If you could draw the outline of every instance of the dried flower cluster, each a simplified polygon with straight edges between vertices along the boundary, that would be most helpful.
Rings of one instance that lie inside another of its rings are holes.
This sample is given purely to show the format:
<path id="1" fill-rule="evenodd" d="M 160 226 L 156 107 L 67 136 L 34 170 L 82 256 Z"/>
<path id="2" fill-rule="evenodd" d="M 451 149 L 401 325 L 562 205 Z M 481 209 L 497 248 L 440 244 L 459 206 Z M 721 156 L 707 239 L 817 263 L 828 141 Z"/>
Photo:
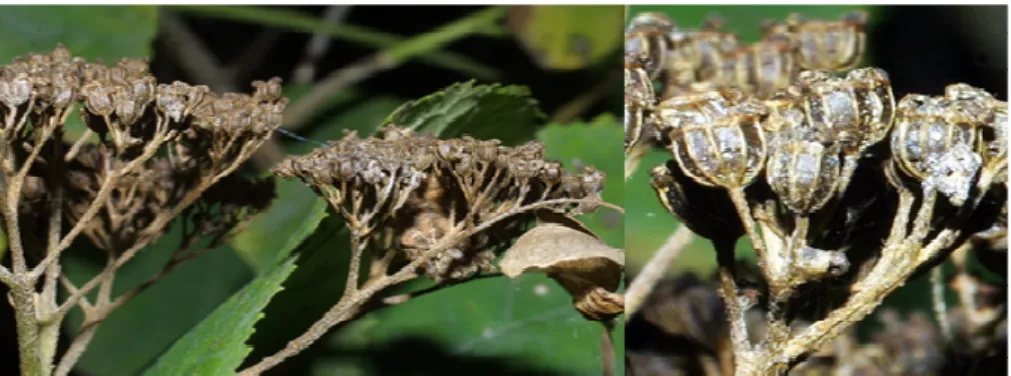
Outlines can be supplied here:
<path id="1" fill-rule="evenodd" d="M 396 240 L 390 245 L 403 250 L 412 261 L 425 256 L 424 272 L 436 281 L 461 279 L 481 270 L 491 271 L 491 262 L 497 249 L 523 232 L 522 224 L 530 220 L 533 213 L 517 213 L 507 220 L 484 226 L 488 222 L 521 207 L 551 200 L 573 199 L 544 206 L 543 209 L 572 214 L 586 213 L 597 209 L 585 203 L 572 204 L 577 200 L 599 200 L 604 178 L 603 173 L 589 166 L 582 174 L 567 173 L 560 163 L 544 161 L 544 145 L 533 141 L 516 147 L 501 146 L 497 140 L 484 141 L 466 137 L 460 139 L 442 140 L 391 127 L 364 139 L 353 133 L 307 155 L 287 158 L 275 171 L 281 176 L 299 178 L 311 186 L 343 216 L 355 239 L 381 235 Z M 440 243 L 449 236 L 461 233 L 474 233 L 448 246 Z M 446 247 L 436 255 L 426 257 L 427 250 Z"/>
<path id="2" fill-rule="evenodd" d="M 864 52 L 866 13 L 847 14 L 837 21 L 810 20 L 798 14 L 791 14 L 784 23 L 769 23 L 761 40 L 751 44 L 742 44 L 734 33 L 720 31 L 723 22 L 716 18 L 709 18 L 700 30 L 685 30 L 678 28 L 672 20 L 660 13 L 641 13 L 632 19 L 625 34 L 626 149 L 641 141 L 648 143 L 653 119 L 648 109 L 656 102 L 688 92 L 696 92 L 708 89 L 733 88 L 762 99 L 796 82 L 801 70 L 838 70 L 852 68 L 860 62 Z M 664 88 L 658 99 L 654 93 L 652 80 L 659 80 Z"/>
<path id="3" fill-rule="evenodd" d="M 67 373 L 82 353 L 98 324 L 113 310 L 140 291 L 135 290 L 119 297 L 109 296 L 115 272 L 141 250 L 165 233 L 169 224 L 181 217 L 184 241 L 164 272 L 202 252 L 193 250 L 201 239 L 212 238 L 210 248 L 222 244 L 248 216 L 265 208 L 273 196 L 273 180 L 248 180 L 231 174 L 259 148 L 279 125 L 287 99 L 280 98 L 280 81 L 254 82 L 255 93 L 214 95 L 206 86 L 192 86 L 182 82 L 159 84 L 149 73 L 147 60 L 124 59 L 113 66 L 87 62 L 60 45 L 49 54 L 30 54 L 0 68 L 0 158 L 3 162 L 4 228 L 11 238 L 12 267 L 0 272 L 3 281 L 10 286 L 18 314 L 19 341 L 22 347 L 22 370 L 27 373 L 53 363 L 57 329 L 68 310 L 81 305 L 86 315 L 82 330 L 55 371 Z M 109 255 L 108 268 L 80 287 L 59 276 L 58 258 L 82 232 Z M 64 144 L 64 131 L 77 111 L 87 130 L 75 143 Z M 70 296 L 63 302 L 56 301 L 56 280 L 69 288 Z M 46 276 L 40 300 L 30 296 L 38 294 L 36 283 Z M 97 288 L 101 291 L 93 303 L 85 296 Z"/>
<path id="4" fill-rule="evenodd" d="M 846 18 L 842 21 L 798 23 L 796 16 L 784 26 L 771 27 L 770 35 L 787 35 L 781 39 L 790 42 L 778 61 L 795 61 L 798 69 L 757 91 L 747 80 L 725 80 L 715 71 L 729 60 L 697 55 L 697 50 L 717 54 L 716 41 L 733 41 L 710 30 L 681 34 L 659 15 L 645 14 L 633 21 L 627 37 L 640 41 L 626 55 L 626 123 L 626 151 L 637 146 L 648 129 L 652 140 L 670 151 L 673 160 L 650 171 L 661 203 L 688 228 L 715 243 L 737 375 L 781 374 L 870 314 L 883 298 L 919 270 L 928 270 L 975 234 L 1000 224 L 996 217 L 1007 206 L 1007 104 L 980 89 L 963 84 L 948 85 L 943 96 L 907 95 L 896 104 L 887 74 L 876 67 L 834 72 L 855 65 L 863 48 L 862 18 Z M 764 288 L 757 294 L 739 289 L 733 246 L 738 236 L 746 234 L 754 248 Z M 763 303 L 768 311 L 767 333 L 758 341 L 749 340 L 748 308 Z M 684 85 L 672 78 L 682 60 L 695 63 L 696 75 Z M 660 96 L 652 89 L 652 79 L 668 75 L 664 92 Z M 794 324 L 806 316 L 812 323 L 799 329 Z M 822 311 L 807 312 L 814 305 Z"/>

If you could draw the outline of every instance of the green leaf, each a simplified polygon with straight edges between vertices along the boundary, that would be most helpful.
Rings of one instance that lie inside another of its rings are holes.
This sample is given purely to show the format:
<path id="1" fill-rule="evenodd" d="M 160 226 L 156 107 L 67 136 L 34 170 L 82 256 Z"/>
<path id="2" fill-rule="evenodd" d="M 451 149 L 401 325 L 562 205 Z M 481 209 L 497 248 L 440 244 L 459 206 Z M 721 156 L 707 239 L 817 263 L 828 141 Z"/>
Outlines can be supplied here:
<path id="1" fill-rule="evenodd" d="M 270 272 L 258 277 L 236 294 L 172 346 L 166 353 L 161 356 L 155 365 L 143 374 L 148 375 L 221 375 L 233 373 L 252 349 L 244 343 L 252 333 L 255 323 L 264 316 L 261 312 L 271 298 L 282 289 L 281 285 L 295 268 L 293 257 Z"/>
<path id="2" fill-rule="evenodd" d="M 473 281 L 414 299 L 406 303 L 374 312 L 352 322 L 318 345 L 334 356 L 322 357 L 313 374 L 416 375 L 439 374 L 450 368 L 460 374 L 507 375 L 601 375 L 600 338 L 603 328 L 599 323 L 587 321 L 572 308 L 570 295 L 554 281 L 540 274 L 529 274 L 516 279 L 498 278 Z M 624 328 L 620 325 L 613 334 L 616 348 L 623 348 Z M 426 287 L 424 282 L 410 284 L 416 288 Z"/>
<path id="3" fill-rule="evenodd" d="M 244 263 L 226 246 L 211 251 L 179 267 L 109 316 L 98 329 L 86 352 L 78 364 L 77 369 L 90 374 L 116 376 L 134 375 L 155 359 L 170 345 L 203 319 L 231 295 L 251 279 L 252 275 Z M 112 296 L 118 296 L 149 279 L 163 267 L 179 244 L 179 227 L 177 222 L 172 230 L 153 245 L 140 252 L 117 273 Z M 77 245 L 64 255 L 61 262 L 64 274 L 79 286 L 101 271 L 105 266 L 104 252 L 84 245 Z M 74 309 L 64 324 L 64 332 L 75 333 L 83 317 L 79 309 Z"/>
<path id="4" fill-rule="evenodd" d="M 625 185 L 623 179 L 623 147 L 624 133 L 623 128 L 615 117 L 610 115 L 601 115 L 589 123 L 552 124 L 539 131 L 536 138 L 545 144 L 546 159 L 560 161 L 570 171 L 582 171 L 583 166 L 593 166 L 605 173 L 605 184 L 602 195 L 604 200 L 622 206 L 625 199 Z M 602 208 L 596 212 L 581 218 L 587 227 L 609 244 L 621 248 L 625 244 L 624 235 L 624 220 L 622 214 L 610 209 Z"/>
<path id="5" fill-rule="evenodd" d="M 522 6 L 512 7 L 509 16 L 509 26 L 525 49 L 541 67 L 546 69 L 569 70 L 581 69 L 615 56 L 612 54 L 623 46 L 621 34 L 624 9 L 619 5 L 595 6 L 576 5 L 578 6 Z"/>
<path id="6" fill-rule="evenodd" d="M 504 86 L 500 84 L 478 85 L 473 81 L 458 83 L 440 91 L 404 105 L 388 117 L 384 123 L 405 127 L 421 132 L 429 132 L 441 138 L 450 138 L 467 134 L 479 139 L 499 138 L 506 144 L 513 144 L 529 140 L 538 126 L 545 116 L 525 86 Z"/>
<path id="7" fill-rule="evenodd" d="M 70 6 L 50 7 L 28 6 L 5 6 L 0 14 L 0 63 L 5 64 L 18 56 L 23 56 L 30 52 L 47 53 L 62 42 L 74 55 L 84 57 L 90 61 L 101 59 L 108 63 L 113 63 L 125 57 L 130 58 L 150 57 L 152 50 L 152 44 L 158 29 L 158 8 L 154 6 Z M 73 142 L 87 130 L 76 113 L 70 115 L 65 126 L 65 139 Z"/>
<path id="8" fill-rule="evenodd" d="M 332 23 L 298 11 L 276 7 L 185 5 L 171 6 L 172 10 L 183 12 L 194 15 L 252 23 L 271 27 L 308 33 L 329 35 L 337 39 L 380 49 L 387 49 L 395 46 L 405 38 L 346 23 Z M 470 76 L 486 79 L 495 79 L 500 75 L 498 71 L 469 57 L 448 51 L 429 51 L 417 57 L 419 61 L 463 73 Z"/>
<path id="9" fill-rule="evenodd" d="M 277 179 L 277 196 L 268 210 L 253 220 L 247 229 L 235 237 L 230 244 L 250 266 L 259 272 L 270 270 L 277 262 L 286 258 L 288 253 L 297 246 L 309 233 L 302 234 L 302 239 L 295 243 L 288 243 L 289 239 L 277 236 L 277 234 L 291 234 L 297 231 L 315 228 L 325 214 L 327 204 L 302 182 L 297 180 Z M 319 122 L 314 132 L 308 138 L 322 142 L 342 137 L 344 130 L 349 129 L 368 133 L 403 101 L 389 97 L 378 97 L 358 105 L 344 114 Z M 308 142 L 299 141 L 288 145 L 285 149 L 289 154 L 302 154 L 318 146 Z M 296 89 L 291 91 L 297 93 Z"/>

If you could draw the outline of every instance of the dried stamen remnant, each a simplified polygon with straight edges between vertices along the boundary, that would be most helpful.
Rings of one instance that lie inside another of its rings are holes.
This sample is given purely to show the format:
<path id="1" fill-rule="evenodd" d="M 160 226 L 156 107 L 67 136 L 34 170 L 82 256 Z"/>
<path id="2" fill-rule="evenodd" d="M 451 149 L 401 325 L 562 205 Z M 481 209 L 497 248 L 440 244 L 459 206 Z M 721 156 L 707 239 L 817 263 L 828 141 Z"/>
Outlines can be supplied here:
<path id="1" fill-rule="evenodd" d="M 501 146 L 497 141 L 482 141 L 467 137 L 449 140 L 440 140 L 397 128 L 386 128 L 378 135 L 362 138 L 353 133 L 305 156 L 290 157 L 274 170 L 279 176 L 298 178 L 310 185 L 342 215 L 355 236 L 370 237 L 380 228 L 391 228 L 397 244 L 412 259 L 421 258 L 448 238 L 458 239 L 457 234 L 466 233 L 494 218 L 526 205 L 553 199 L 585 199 L 588 203 L 600 199 L 604 175 L 593 168 L 586 168 L 583 174 L 570 174 L 558 163 L 544 160 L 543 145 L 533 142 L 514 147 Z M 464 278 L 478 270 L 490 268 L 490 262 L 504 242 L 522 233 L 521 224 L 532 218 L 532 213 L 518 213 L 450 245 L 427 261 L 424 267 L 426 274 L 438 281 Z M 586 204 L 559 203 L 545 208 L 563 213 L 576 214 L 594 211 L 596 207 Z"/>

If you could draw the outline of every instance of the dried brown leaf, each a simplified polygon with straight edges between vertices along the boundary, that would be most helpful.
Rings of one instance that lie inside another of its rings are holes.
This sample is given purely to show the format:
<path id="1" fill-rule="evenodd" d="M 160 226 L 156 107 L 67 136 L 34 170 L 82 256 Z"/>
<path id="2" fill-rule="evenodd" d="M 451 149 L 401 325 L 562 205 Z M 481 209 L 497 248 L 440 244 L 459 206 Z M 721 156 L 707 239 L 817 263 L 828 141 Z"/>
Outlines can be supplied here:
<path id="1" fill-rule="evenodd" d="M 519 238 L 505 253 L 498 266 L 505 275 L 514 278 L 525 272 L 532 271 L 543 272 L 561 284 L 573 297 L 573 306 L 588 319 L 598 321 L 606 321 L 624 312 L 624 298 L 619 294 L 614 293 L 620 283 L 624 264 L 624 251 L 610 246 L 597 237 L 579 227 L 573 227 L 568 221 L 560 223 L 542 222 Z"/>

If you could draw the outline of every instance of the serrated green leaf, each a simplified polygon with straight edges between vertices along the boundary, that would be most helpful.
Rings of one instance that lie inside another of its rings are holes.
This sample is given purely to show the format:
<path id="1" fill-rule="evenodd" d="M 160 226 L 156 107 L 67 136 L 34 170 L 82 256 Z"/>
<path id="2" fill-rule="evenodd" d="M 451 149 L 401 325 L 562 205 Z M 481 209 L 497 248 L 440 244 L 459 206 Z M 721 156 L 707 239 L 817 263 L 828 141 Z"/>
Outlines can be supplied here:
<path id="1" fill-rule="evenodd" d="M 624 9 L 619 5 L 595 6 L 578 5 L 572 6 L 517 6 L 510 9 L 509 26 L 527 52 L 544 69 L 571 70 L 581 69 L 614 56 L 613 53 L 621 48 L 623 40 L 621 32 Z"/>
<path id="2" fill-rule="evenodd" d="M 77 369 L 90 374 L 118 376 L 134 375 L 152 361 L 175 341 L 203 319 L 252 277 L 248 267 L 225 246 L 213 250 L 181 266 L 113 313 L 101 324 L 87 350 L 77 365 Z M 146 248 L 121 268 L 117 274 L 113 290 L 114 296 L 118 296 L 149 279 L 163 267 L 179 244 L 179 227 L 177 222 L 170 231 L 153 245 Z M 80 243 L 62 257 L 63 273 L 79 286 L 101 271 L 105 265 L 104 252 Z M 65 333 L 75 333 L 84 315 L 75 308 L 64 322 Z"/>
<path id="3" fill-rule="evenodd" d="M 30 52 L 46 54 L 62 42 L 76 56 L 84 57 L 90 61 L 101 59 L 107 63 L 113 63 L 124 57 L 129 58 L 151 57 L 152 44 L 158 29 L 158 8 L 154 6 L 70 6 L 50 7 L 28 6 L 4 6 L 0 12 L 0 42 L 0 64 L 5 64 L 18 56 L 23 56 Z M 74 113 L 69 116 L 65 129 L 65 139 L 72 142 L 78 139 L 86 129 L 78 114 Z"/>
<path id="4" fill-rule="evenodd" d="M 294 258 L 290 258 L 271 271 L 255 279 L 174 344 L 166 353 L 161 356 L 155 365 L 143 374 L 152 376 L 163 375 L 220 375 L 233 374 L 252 349 L 244 343 L 252 333 L 255 323 L 263 317 L 262 310 L 276 293 L 282 290 L 281 285 L 295 269 Z"/>
<path id="5" fill-rule="evenodd" d="M 430 133 L 442 138 L 451 138 L 467 134 L 479 139 L 498 138 L 506 144 L 513 144 L 529 140 L 534 131 L 546 116 L 540 109 L 536 100 L 532 98 L 528 88 L 521 86 L 504 86 L 500 84 L 478 85 L 473 81 L 458 83 L 440 91 L 404 105 L 399 108 L 384 121 L 384 125 L 393 124 L 420 132 Z"/>

